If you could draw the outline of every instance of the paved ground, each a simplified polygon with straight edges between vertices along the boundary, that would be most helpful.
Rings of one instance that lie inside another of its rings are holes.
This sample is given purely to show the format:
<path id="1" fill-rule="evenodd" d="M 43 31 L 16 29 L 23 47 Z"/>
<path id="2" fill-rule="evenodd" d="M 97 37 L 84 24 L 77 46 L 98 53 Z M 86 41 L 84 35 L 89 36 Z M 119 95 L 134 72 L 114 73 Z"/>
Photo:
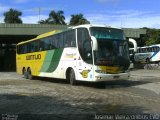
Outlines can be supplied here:
<path id="1" fill-rule="evenodd" d="M 101 87 L 96 84 L 86 83 L 81 83 L 77 86 L 72 86 L 68 84 L 63 80 L 57 80 L 42 78 L 36 78 L 36 80 L 25 80 L 22 76 L 17 74 L 13 72 L 8 73 L 4 72 L 0 72 L 0 111 L 2 119 L 13 117 L 18 120 L 25 119 L 27 120 L 32 118 L 33 119 L 41 120 L 58 119 L 94 119 L 98 119 L 97 114 L 143 114 L 148 113 L 157 117 L 155 118 L 160 120 L 160 75 L 158 70 L 135 70 L 131 72 L 131 76 L 130 80 L 110 81 L 106 82 L 106 87 Z"/>
<path id="2" fill-rule="evenodd" d="M 160 70 L 135 70 L 137 71 L 132 71 L 131 74 L 132 75 L 131 78 L 132 76 L 131 80 L 140 81 L 142 78 L 142 81 L 147 82 L 148 82 L 148 83 L 140 85 L 134 86 L 137 88 L 141 88 L 146 90 L 151 91 L 154 93 L 152 94 L 160 95 Z"/>

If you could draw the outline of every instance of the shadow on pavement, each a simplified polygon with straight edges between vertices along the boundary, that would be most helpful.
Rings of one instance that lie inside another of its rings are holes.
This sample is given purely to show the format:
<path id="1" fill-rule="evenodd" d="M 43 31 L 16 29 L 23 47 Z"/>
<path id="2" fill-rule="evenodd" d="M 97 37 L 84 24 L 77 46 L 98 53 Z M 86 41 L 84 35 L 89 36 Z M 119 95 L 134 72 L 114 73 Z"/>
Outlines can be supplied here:
<path id="1" fill-rule="evenodd" d="M 98 82 L 97 83 L 91 82 L 84 82 L 78 81 L 77 87 L 78 86 L 91 87 L 99 89 L 106 89 L 121 88 L 130 87 L 134 86 L 141 85 L 149 83 L 152 83 L 152 81 L 146 80 L 137 81 L 127 80 L 116 80 L 114 81 Z M 38 80 L 46 82 L 56 83 L 60 84 L 64 85 L 62 84 L 68 84 L 69 86 L 69 84 L 66 80 L 62 79 L 47 78 L 37 77 L 33 80 Z"/>
<path id="2" fill-rule="evenodd" d="M 56 83 L 63 84 L 68 84 L 68 82 L 64 79 L 58 79 L 54 78 L 40 77 L 34 77 L 33 81 L 34 80 L 38 80 L 46 82 Z"/>
<path id="3" fill-rule="evenodd" d="M 85 119 L 89 120 L 96 119 L 94 118 L 98 116 L 96 115 L 100 115 L 113 114 L 111 115 L 118 114 L 143 114 L 146 109 L 142 107 L 137 106 L 117 105 L 113 105 L 106 102 L 105 104 L 101 104 L 98 102 L 94 104 L 77 104 L 76 105 L 76 102 L 74 107 L 70 104 L 65 102 L 62 98 L 56 98 L 47 96 L 37 95 L 30 95 L 10 94 L 0 94 L 0 97 L 2 101 L 0 103 L 0 112 L 2 116 L 0 117 L 7 117 L 7 115 L 14 115 L 19 118 L 17 119 L 20 120 L 67 120 L 65 119 L 74 120 L 80 120 Z"/>
<path id="4" fill-rule="evenodd" d="M 123 80 L 118 80 L 116 81 L 109 81 L 96 83 L 82 82 L 81 82 L 78 84 L 82 86 L 93 87 L 99 89 L 108 89 L 121 88 L 130 87 L 134 86 L 141 85 L 149 83 L 152 83 L 149 81 L 137 81 Z"/>

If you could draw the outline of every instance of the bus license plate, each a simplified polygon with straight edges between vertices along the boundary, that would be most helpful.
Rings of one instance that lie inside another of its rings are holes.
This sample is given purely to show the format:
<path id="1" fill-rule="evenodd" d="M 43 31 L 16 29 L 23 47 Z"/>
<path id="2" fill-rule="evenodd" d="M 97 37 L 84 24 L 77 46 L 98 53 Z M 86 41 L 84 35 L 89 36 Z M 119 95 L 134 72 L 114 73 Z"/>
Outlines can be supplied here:
<path id="1" fill-rule="evenodd" d="M 114 79 L 118 79 L 120 77 L 118 76 L 113 76 Z"/>

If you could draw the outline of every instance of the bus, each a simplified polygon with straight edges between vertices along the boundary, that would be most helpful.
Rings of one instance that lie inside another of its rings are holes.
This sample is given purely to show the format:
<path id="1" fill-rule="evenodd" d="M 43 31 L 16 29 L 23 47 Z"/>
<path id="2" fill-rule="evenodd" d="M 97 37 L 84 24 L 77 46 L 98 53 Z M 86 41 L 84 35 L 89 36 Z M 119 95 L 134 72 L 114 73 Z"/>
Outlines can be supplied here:
<path id="1" fill-rule="evenodd" d="M 17 44 L 16 60 L 17 72 L 19 74 L 23 74 L 26 79 L 31 79 L 35 76 L 52 78 L 65 79 L 72 85 L 76 85 L 77 81 L 100 82 L 109 80 L 113 80 L 128 79 L 130 75 L 128 69 L 130 64 L 128 43 L 125 37 L 122 29 L 99 25 L 92 25 L 81 25 L 70 28 L 64 31 L 52 31 L 41 35 L 33 39 L 23 42 Z"/>
<path id="2" fill-rule="evenodd" d="M 134 56 L 134 61 L 138 63 L 150 63 L 159 64 L 160 62 L 160 44 L 156 44 L 154 45 L 141 47 L 137 47 L 137 51 Z M 134 48 L 130 48 L 129 51 L 131 56 L 133 54 L 134 50 Z"/>

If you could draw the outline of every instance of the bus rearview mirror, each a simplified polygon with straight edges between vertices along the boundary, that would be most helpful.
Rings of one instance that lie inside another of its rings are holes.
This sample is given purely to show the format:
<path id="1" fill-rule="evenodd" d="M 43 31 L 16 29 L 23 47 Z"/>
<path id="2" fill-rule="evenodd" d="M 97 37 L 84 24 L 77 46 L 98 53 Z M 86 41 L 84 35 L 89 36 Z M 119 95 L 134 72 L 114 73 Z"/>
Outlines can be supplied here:
<path id="1" fill-rule="evenodd" d="M 92 44 L 93 49 L 94 51 L 98 51 L 98 44 L 97 39 L 93 36 L 91 36 Z"/>
<path id="2" fill-rule="evenodd" d="M 134 48 L 134 52 L 137 52 L 137 44 L 136 40 L 135 40 L 131 38 L 129 38 L 129 42 L 131 42 L 133 44 Z"/>

